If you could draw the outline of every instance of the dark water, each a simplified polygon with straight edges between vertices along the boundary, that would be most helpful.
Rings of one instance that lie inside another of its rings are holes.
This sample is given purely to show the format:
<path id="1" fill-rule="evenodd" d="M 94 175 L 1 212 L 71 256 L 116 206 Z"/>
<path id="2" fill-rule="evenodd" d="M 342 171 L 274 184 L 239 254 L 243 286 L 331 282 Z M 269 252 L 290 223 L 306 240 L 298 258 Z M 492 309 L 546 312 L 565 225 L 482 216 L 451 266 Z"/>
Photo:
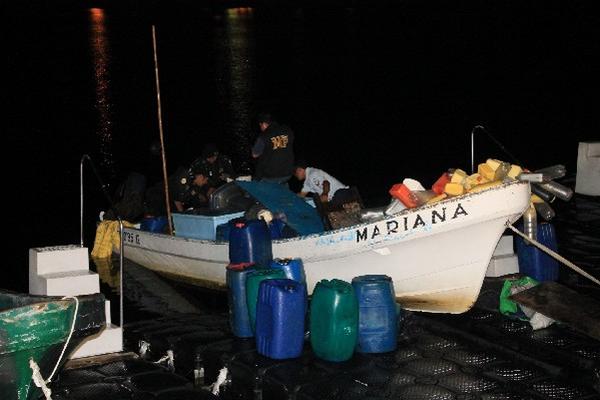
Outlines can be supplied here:
<path id="1" fill-rule="evenodd" d="M 599 26 L 593 1 L 564 2 L 552 1 L 491 2 L 479 1 L 412 1 L 345 6 L 290 5 L 278 8 L 262 3 L 254 8 L 205 7 L 196 2 L 101 2 L 84 4 L 15 1 L 3 4 L 3 54 L 9 70 L 5 74 L 4 157 L 11 160 L 4 174 L 11 177 L 5 196 L 11 229 L 1 286 L 19 290 L 27 289 L 27 252 L 30 247 L 79 242 L 79 164 L 82 154 L 90 154 L 111 188 L 132 169 L 144 173 L 154 182 L 161 176 L 161 159 L 149 149 L 159 140 L 154 74 L 151 25 L 156 24 L 165 146 L 169 171 L 196 158 L 207 141 L 216 142 L 233 160 L 239 171 L 252 171 L 248 150 L 258 131 L 252 117 L 266 108 L 297 132 L 297 154 L 349 184 L 357 185 L 369 205 L 385 199 L 388 187 L 408 176 L 429 184 L 449 167 L 470 168 L 470 132 L 474 125 L 482 124 L 500 140 L 514 157 L 531 169 L 562 162 L 574 174 L 578 141 L 599 139 L 597 85 Z M 87 168 L 86 173 L 86 246 L 93 247 L 93 225 L 99 210 L 107 207 Z M 492 157 L 513 161 L 482 134 L 477 140 L 477 162 Z"/>

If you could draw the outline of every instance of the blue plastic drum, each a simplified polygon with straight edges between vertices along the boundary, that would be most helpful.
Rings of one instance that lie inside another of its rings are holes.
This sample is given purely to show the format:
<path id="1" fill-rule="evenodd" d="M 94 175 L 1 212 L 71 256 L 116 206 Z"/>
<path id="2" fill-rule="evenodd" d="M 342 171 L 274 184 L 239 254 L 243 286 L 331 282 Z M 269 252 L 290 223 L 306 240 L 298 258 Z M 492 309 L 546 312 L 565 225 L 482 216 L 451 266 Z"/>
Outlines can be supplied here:
<path id="1" fill-rule="evenodd" d="M 304 285 L 291 279 L 269 279 L 261 282 L 259 287 L 258 300 L 256 307 L 256 337 L 257 353 L 275 359 L 286 359 L 299 357 L 302 353 L 304 338 L 305 317 L 307 300 Z"/>
<path id="2" fill-rule="evenodd" d="M 272 261 L 270 265 L 270 269 L 281 269 L 284 271 L 286 278 L 294 280 L 301 283 L 305 283 L 306 279 L 303 264 L 300 258 L 292 259 L 281 259 L 277 258 Z"/>
<path id="3" fill-rule="evenodd" d="M 219 225 L 216 227 L 215 239 L 218 241 L 228 241 L 229 239 L 230 226 L 228 223 L 224 223 Z"/>
<path id="4" fill-rule="evenodd" d="M 236 337 L 245 338 L 254 336 L 250 321 L 246 296 L 246 276 L 254 271 L 251 265 L 245 264 L 239 265 L 231 265 L 227 266 L 226 275 L 226 281 L 228 289 L 229 317 L 229 321 L 232 332 Z"/>
<path id="5" fill-rule="evenodd" d="M 559 276 L 559 262 L 534 246 L 526 244 L 524 239 L 519 236 L 515 236 L 516 249 L 518 257 L 519 267 L 519 272 L 540 281 L 556 281 Z M 554 226 L 550 223 L 545 222 L 537 224 L 537 241 L 556 252 L 557 250 L 557 241 Z"/>
<path id="6" fill-rule="evenodd" d="M 352 282 L 358 301 L 359 324 L 358 333 L 357 351 L 364 353 L 376 353 L 389 352 L 395 350 L 397 346 L 398 320 L 393 283 L 390 277 L 383 275 L 365 275 L 353 278 Z"/>
<path id="7" fill-rule="evenodd" d="M 140 224 L 140 230 L 146 231 L 160 233 L 164 232 L 168 222 L 167 216 L 160 216 L 158 217 L 144 218 Z"/>
<path id="8" fill-rule="evenodd" d="M 253 263 L 258 267 L 268 268 L 272 259 L 272 252 L 271 233 L 265 221 L 261 220 L 248 220 L 241 218 L 229 221 L 230 228 L 229 235 L 229 258 L 231 264 Z"/>
<path id="9" fill-rule="evenodd" d="M 282 220 L 278 219 L 274 219 L 270 222 L 269 226 L 271 237 L 273 240 L 277 239 L 281 239 L 283 236 L 283 228 L 285 227 L 285 223 Z"/>

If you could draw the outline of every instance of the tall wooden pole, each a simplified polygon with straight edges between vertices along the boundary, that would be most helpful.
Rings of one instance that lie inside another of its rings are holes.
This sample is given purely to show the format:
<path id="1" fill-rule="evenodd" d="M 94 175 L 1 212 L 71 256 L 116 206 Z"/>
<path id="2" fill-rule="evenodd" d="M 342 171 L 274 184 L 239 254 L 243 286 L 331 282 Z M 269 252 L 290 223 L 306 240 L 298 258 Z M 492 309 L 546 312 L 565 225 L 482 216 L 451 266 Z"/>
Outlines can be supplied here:
<path id="1" fill-rule="evenodd" d="M 169 234 L 173 234 L 173 228 L 172 224 L 169 194 L 168 179 L 164 142 L 162 118 L 160 93 L 159 74 L 157 52 L 156 32 L 155 25 L 152 25 L 153 52 L 154 58 L 155 75 L 157 99 L 159 129 L 161 148 L 162 164 L 165 192 L 165 196 L 167 215 L 168 220 Z"/>

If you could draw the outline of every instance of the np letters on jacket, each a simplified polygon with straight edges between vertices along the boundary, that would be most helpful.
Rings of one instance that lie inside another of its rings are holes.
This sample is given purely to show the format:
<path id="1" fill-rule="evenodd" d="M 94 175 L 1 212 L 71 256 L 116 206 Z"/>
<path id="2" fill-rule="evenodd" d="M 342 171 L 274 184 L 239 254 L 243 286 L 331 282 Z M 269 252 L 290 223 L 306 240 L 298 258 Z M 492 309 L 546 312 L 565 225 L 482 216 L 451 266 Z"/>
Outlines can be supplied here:
<path id="1" fill-rule="evenodd" d="M 286 148 L 288 144 L 288 135 L 279 135 L 271 138 L 270 139 L 274 150 L 282 148 Z"/>

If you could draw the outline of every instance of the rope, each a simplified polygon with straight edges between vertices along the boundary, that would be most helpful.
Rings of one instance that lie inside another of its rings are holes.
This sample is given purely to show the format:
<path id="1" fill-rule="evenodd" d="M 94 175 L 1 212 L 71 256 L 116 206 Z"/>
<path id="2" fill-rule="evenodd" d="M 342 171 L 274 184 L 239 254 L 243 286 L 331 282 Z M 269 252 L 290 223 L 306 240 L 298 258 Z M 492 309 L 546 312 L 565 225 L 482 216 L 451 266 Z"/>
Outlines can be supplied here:
<path id="1" fill-rule="evenodd" d="M 45 396 L 46 400 L 52 400 L 51 395 L 51 389 L 47 386 L 46 382 L 43 378 L 38 364 L 30 357 L 29 364 L 32 371 L 32 378 L 36 386 L 40 388 Z"/>
<path id="2" fill-rule="evenodd" d="M 174 371 L 175 367 L 174 366 L 174 355 L 173 350 L 167 350 L 167 354 L 158 360 L 153 363 L 157 364 L 161 364 L 165 361 L 167 361 L 167 369 Z"/>
<path id="3" fill-rule="evenodd" d="M 79 302 L 77 296 L 66 296 L 62 298 L 65 300 L 70 298 L 75 300 L 75 309 L 72 322 L 70 331 L 66 341 L 64 345 L 58 360 L 52 372 L 46 382 L 50 383 L 54 375 L 58 368 L 66 350 L 73 334 L 77 317 L 78 310 L 79 306 Z"/>
<path id="4" fill-rule="evenodd" d="M 507 227 L 525 240 L 538 248 L 544 252 L 575 271 L 576 272 L 589 279 L 600 286 L 600 280 L 591 275 L 573 263 L 552 250 L 536 240 L 530 238 L 524 234 L 516 228 L 511 224 L 507 224 Z"/>
<path id="5" fill-rule="evenodd" d="M 212 394 L 215 395 L 219 395 L 220 389 L 220 388 L 226 381 L 228 371 L 227 367 L 223 367 L 219 372 L 217 379 L 211 387 L 212 387 Z"/>
<path id="6" fill-rule="evenodd" d="M 37 387 L 41 388 L 46 400 L 52 400 L 51 395 L 51 389 L 47 386 L 52 380 L 60 364 L 73 335 L 78 312 L 79 304 L 78 298 L 75 296 L 66 296 L 62 298 L 62 300 L 71 299 L 75 299 L 75 309 L 69 334 L 58 359 L 48 379 L 44 380 L 38 364 L 31 357 L 29 361 L 29 365 L 32 371 L 32 379 Z"/>
<path id="7" fill-rule="evenodd" d="M 139 353 L 140 357 L 145 358 L 147 353 L 148 352 L 151 344 L 145 341 L 141 340 L 139 342 Z"/>

